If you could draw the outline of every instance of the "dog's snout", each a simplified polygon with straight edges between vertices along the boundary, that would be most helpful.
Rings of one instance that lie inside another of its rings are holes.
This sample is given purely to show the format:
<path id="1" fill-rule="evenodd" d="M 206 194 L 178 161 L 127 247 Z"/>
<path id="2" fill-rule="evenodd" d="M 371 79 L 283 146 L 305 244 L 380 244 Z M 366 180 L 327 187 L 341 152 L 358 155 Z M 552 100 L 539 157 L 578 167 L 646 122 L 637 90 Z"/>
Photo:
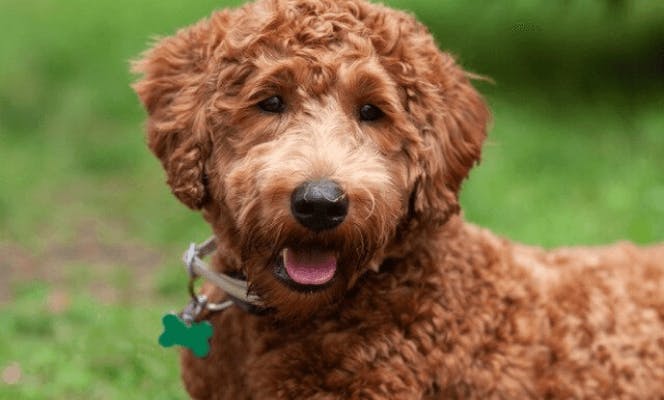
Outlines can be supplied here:
<path id="1" fill-rule="evenodd" d="M 318 180 L 319 181 L 306 182 L 298 186 L 293 192 L 291 196 L 291 210 L 293 215 L 299 223 L 308 228 L 315 231 L 320 231 L 333 228 L 342 223 L 348 212 L 348 199 L 345 193 L 338 184 L 328 179 Z"/>

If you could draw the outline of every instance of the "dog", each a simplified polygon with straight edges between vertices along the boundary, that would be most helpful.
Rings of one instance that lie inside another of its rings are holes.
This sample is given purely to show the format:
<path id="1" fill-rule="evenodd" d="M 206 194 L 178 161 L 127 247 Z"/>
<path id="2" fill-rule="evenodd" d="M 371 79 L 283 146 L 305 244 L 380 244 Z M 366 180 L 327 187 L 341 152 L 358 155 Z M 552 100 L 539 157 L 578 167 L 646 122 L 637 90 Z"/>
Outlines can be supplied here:
<path id="1" fill-rule="evenodd" d="M 491 114 L 470 81 L 472 77 L 450 55 L 439 50 L 426 27 L 409 14 L 361 0 L 259 0 L 234 9 L 226 9 L 159 41 L 133 65 L 141 77 L 133 86 L 147 112 L 148 146 L 163 164 L 172 193 L 187 206 L 200 212 L 213 229 L 217 250 L 212 261 L 214 271 L 246 281 L 250 293 L 261 299 L 260 307 L 235 299 L 238 306 L 199 315 L 214 326 L 210 354 L 200 359 L 185 349 L 181 356 L 183 381 L 189 394 L 196 399 L 432 399 L 455 398 L 664 398 L 664 245 L 641 247 L 626 243 L 602 247 L 546 250 L 515 243 L 462 220 L 458 198 L 460 186 L 479 159 Z M 202 290 L 211 299 L 221 301 L 229 297 L 215 285 L 206 282 Z"/>

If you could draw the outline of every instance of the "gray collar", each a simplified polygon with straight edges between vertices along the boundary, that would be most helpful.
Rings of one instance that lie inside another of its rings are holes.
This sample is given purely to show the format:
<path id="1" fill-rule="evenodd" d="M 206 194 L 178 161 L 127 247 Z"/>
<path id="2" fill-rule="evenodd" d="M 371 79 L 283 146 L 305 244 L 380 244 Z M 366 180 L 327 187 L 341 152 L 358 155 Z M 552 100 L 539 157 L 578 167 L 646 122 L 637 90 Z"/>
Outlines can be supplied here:
<path id="1" fill-rule="evenodd" d="M 219 311 L 229 307 L 235 304 L 245 310 L 250 310 L 263 309 L 264 305 L 259 296 L 249 293 L 247 281 L 235 278 L 220 272 L 212 271 L 202 259 L 217 250 L 216 241 L 214 235 L 200 244 L 192 243 L 183 255 L 183 260 L 185 267 L 189 274 L 189 282 L 188 289 L 193 301 L 190 305 L 192 315 L 187 316 L 195 319 L 204 308 L 210 311 Z M 207 297 L 203 295 L 196 295 L 194 288 L 194 281 L 200 276 L 222 289 L 231 299 L 220 303 L 211 303 L 207 301 Z"/>

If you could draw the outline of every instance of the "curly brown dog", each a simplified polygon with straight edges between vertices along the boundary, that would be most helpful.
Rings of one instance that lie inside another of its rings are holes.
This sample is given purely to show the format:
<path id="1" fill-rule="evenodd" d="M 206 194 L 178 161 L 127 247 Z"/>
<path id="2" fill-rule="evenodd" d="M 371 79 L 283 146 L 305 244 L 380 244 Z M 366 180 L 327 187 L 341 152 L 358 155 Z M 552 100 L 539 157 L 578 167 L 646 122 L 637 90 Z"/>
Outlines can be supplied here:
<path id="1" fill-rule="evenodd" d="M 148 113 L 148 144 L 164 165 L 173 193 L 189 207 L 200 210 L 215 232 L 218 248 L 213 265 L 217 271 L 244 278 L 265 307 L 254 311 L 236 307 L 204 316 L 215 326 L 211 353 L 204 359 L 182 352 L 183 379 L 190 395 L 199 399 L 330 399 L 547 398 L 664 398 L 664 246 L 641 248 L 626 243 L 600 248 L 576 248 L 547 251 L 514 243 L 463 221 L 459 215 L 458 192 L 471 167 L 478 162 L 490 114 L 466 74 L 449 55 L 439 51 L 427 29 L 408 14 L 360 0 L 262 0 L 237 9 L 225 10 L 158 42 L 134 67 L 144 77 L 134 86 Z M 210 284 L 203 289 L 219 300 L 225 294 Z"/>

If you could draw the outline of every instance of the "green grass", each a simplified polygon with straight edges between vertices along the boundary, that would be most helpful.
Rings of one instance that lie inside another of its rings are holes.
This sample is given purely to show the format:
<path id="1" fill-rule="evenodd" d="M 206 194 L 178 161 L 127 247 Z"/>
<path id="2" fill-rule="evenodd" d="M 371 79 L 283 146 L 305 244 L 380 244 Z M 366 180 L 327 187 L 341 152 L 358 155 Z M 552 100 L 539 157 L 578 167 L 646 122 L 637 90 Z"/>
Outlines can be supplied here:
<path id="1" fill-rule="evenodd" d="M 185 305 L 185 278 L 177 259 L 188 241 L 206 238 L 209 230 L 199 217 L 171 197 L 158 162 L 147 152 L 142 132 L 143 113 L 129 85 L 133 79 L 127 66 L 156 35 L 166 35 L 224 5 L 227 1 L 132 1 L 34 0 L 27 2 L 0 1 L 0 55 L 0 186 L 0 272 L 12 285 L 0 285 L 0 317 L 0 375 L 13 361 L 19 364 L 23 375 L 16 385 L 0 383 L 0 398 L 52 399 L 183 398 L 175 352 L 157 347 L 162 312 Z M 520 1 L 507 5 L 414 0 L 387 3 L 414 10 L 432 29 L 442 47 L 453 51 L 468 69 L 493 77 L 495 85 L 477 82 L 494 111 L 494 124 L 481 163 L 463 189 L 462 203 L 468 219 L 514 239 L 544 246 L 603 243 L 624 239 L 647 243 L 664 240 L 664 83 L 660 53 L 664 42 L 664 2 L 631 1 L 620 14 L 598 2 L 570 2 Z M 61 309 L 52 309 L 53 296 L 62 294 L 69 299 Z"/>
<path id="2" fill-rule="evenodd" d="M 175 399 L 184 398 L 183 390 L 175 367 L 177 363 L 176 353 L 158 347 L 156 339 L 160 332 L 161 325 L 160 318 L 163 313 L 165 304 L 101 304 L 90 295 L 76 294 L 71 300 L 71 305 L 65 312 L 53 314 L 44 306 L 50 290 L 46 283 L 22 284 L 16 291 L 16 300 L 11 307 L 3 310 L 2 322 L 3 328 L 0 332 L 0 358 L 1 362 L 18 362 L 24 373 L 20 384 L 0 386 L 0 398 L 41 399 L 107 399 L 144 398 Z"/>

